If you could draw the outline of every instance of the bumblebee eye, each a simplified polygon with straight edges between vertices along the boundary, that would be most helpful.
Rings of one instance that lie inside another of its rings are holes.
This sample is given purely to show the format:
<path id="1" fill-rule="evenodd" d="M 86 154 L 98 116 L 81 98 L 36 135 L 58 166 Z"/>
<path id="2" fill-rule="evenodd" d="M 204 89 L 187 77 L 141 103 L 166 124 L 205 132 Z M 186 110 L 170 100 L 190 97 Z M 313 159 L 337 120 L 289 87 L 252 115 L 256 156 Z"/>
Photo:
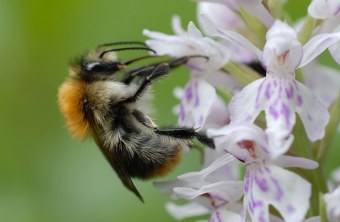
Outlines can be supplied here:
<path id="1" fill-rule="evenodd" d="M 85 69 L 86 71 L 90 71 L 101 72 L 106 71 L 107 67 L 102 64 L 103 63 L 97 62 L 93 62 L 85 64 Z"/>

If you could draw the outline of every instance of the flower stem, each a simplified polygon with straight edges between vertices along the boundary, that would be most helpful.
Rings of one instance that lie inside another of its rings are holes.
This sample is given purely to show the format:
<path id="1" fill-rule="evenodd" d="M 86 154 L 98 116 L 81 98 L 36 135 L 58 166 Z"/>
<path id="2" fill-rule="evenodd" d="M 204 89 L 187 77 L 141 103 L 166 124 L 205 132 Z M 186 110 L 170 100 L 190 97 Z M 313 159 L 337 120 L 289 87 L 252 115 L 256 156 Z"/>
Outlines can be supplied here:
<path id="1" fill-rule="evenodd" d="M 308 180 L 312 185 L 311 208 L 311 212 L 313 216 L 319 215 L 319 192 L 326 192 L 327 190 L 326 180 L 323 175 L 322 166 L 320 165 L 317 169 L 313 170 L 299 170 L 298 172 Z M 300 118 L 297 118 L 296 124 L 293 130 L 293 133 L 295 138 L 293 143 L 291 152 L 295 155 L 304 157 L 306 158 L 316 160 L 312 148 L 312 144 L 309 140 L 306 134 L 304 127 Z"/>
<path id="2" fill-rule="evenodd" d="M 335 136 L 336 136 L 337 129 L 339 125 L 340 121 L 340 114 L 339 116 L 340 110 L 340 98 L 339 96 L 336 102 L 335 102 L 331 108 L 330 113 L 330 119 L 328 124 L 325 130 L 325 135 L 323 139 L 315 143 L 314 148 L 315 154 L 316 152 L 317 161 L 321 164 L 325 163 L 327 159 L 329 151 L 330 148 Z"/>
<path id="3" fill-rule="evenodd" d="M 227 71 L 230 75 L 240 82 L 240 84 L 244 86 L 258 79 L 262 78 L 262 76 L 258 73 L 252 69 L 244 65 L 232 62 L 230 62 L 225 65 L 224 65 L 223 69 Z"/>
<path id="4" fill-rule="evenodd" d="M 313 18 L 308 15 L 307 15 L 305 20 L 304 21 L 303 25 L 299 33 L 298 38 L 301 43 L 304 44 L 310 39 L 313 33 L 314 29 L 316 25 L 316 22 L 317 20 Z"/>

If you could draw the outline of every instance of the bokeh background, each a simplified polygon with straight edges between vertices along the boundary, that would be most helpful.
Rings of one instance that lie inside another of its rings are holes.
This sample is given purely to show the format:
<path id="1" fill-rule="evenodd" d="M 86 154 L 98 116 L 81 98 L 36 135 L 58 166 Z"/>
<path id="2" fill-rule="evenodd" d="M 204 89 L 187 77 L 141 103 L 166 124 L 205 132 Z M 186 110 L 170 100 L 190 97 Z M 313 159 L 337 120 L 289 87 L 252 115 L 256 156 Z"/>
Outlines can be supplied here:
<path id="1" fill-rule="evenodd" d="M 185 27 L 189 20 L 196 21 L 195 3 L 185 0 L 162 1 L 156 0 L 123 0 L 99 0 L 95 1 L 81 0 L 66 1 L 24 0 L 0 0 L 0 142 L 0 222 L 66 222 L 147 221 L 152 222 L 165 221 L 176 221 L 164 211 L 164 205 L 169 199 L 152 186 L 152 181 L 135 181 L 137 186 L 144 197 L 145 204 L 140 203 L 136 197 L 124 188 L 92 140 L 77 141 L 70 138 L 58 109 L 56 96 L 59 85 L 64 81 L 67 75 L 67 63 L 75 56 L 79 55 L 101 43 L 122 40 L 145 40 L 141 33 L 144 28 L 172 33 L 170 25 L 171 16 L 177 14 L 181 16 Z M 177 102 L 172 95 L 173 86 L 185 84 L 187 73 L 183 67 L 156 85 L 154 89 L 155 93 L 156 121 L 161 124 L 175 123 L 176 119 L 172 114 L 171 109 Z M 173 178 L 183 172 L 200 169 L 200 157 L 198 151 L 193 151 L 184 157 L 182 163 L 166 179 Z M 295 20 L 306 13 L 307 0 L 289 1 L 287 8 Z M 339 164 L 336 159 L 337 153 L 333 152 L 327 170 Z"/>

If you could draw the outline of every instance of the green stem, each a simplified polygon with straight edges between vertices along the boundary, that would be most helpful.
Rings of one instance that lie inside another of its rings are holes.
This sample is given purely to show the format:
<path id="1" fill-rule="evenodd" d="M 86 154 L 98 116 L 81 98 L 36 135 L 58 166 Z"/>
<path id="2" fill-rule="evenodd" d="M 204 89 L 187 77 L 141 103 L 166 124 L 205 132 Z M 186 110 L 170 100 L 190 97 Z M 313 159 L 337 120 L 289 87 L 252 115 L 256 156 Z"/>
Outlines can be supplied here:
<path id="1" fill-rule="evenodd" d="M 328 124 L 326 127 L 325 131 L 325 135 L 323 139 L 315 143 L 314 148 L 318 162 L 321 164 L 325 163 L 328 157 L 328 154 L 335 136 L 336 136 L 338 125 L 339 127 L 340 119 L 340 114 L 339 116 L 340 110 L 340 94 L 337 100 L 333 105 L 330 110 L 330 119 Z"/>
<path id="2" fill-rule="evenodd" d="M 259 20 L 254 16 L 242 8 L 239 9 L 240 13 L 246 23 L 250 29 L 256 33 L 257 37 L 256 41 L 253 40 L 255 39 L 250 39 L 254 45 L 261 49 L 263 48 L 266 41 L 266 37 L 267 27 Z"/>
<path id="3" fill-rule="evenodd" d="M 252 69 L 244 65 L 232 62 L 230 62 L 225 65 L 224 65 L 223 69 L 227 71 L 230 75 L 240 82 L 243 86 L 247 85 L 252 82 L 258 79 L 262 78 L 262 76 L 258 73 Z"/>
<path id="4" fill-rule="evenodd" d="M 305 20 L 304 21 L 303 25 L 298 35 L 298 38 L 301 43 L 304 44 L 310 39 L 313 34 L 313 32 L 317 22 L 317 20 L 313 18 L 308 15 L 307 15 Z"/>
<path id="5" fill-rule="evenodd" d="M 296 171 L 301 175 L 307 179 L 312 185 L 311 206 L 311 212 L 313 216 L 319 215 L 319 192 L 326 192 L 327 190 L 326 180 L 323 175 L 322 166 L 320 165 L 317 169 L 313 170 L 302 170 Z M 293 132 L 295 138 L 292 146 L 291 151 L 294 155 L 299 156 L 310 159 L 315 160 L 315 157 L 312 148 L 312 144 L 309 140 L 307 136 L 302 122 L 300 118 L 297 119 Z"/>

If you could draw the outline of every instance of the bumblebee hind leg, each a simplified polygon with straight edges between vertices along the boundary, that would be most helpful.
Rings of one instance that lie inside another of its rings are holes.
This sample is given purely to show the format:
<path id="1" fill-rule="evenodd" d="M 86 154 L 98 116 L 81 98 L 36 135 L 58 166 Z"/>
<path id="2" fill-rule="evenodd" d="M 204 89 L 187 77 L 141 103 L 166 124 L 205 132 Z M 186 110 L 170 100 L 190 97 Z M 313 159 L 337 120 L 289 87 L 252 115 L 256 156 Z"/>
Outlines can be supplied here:
<path id="1" fill-rule="evenodd" d="M 204 134 L 199 132 L 196 132 L 194 128 L 188 127 L 174 127 L 172 128 L 159 128 L 155 130 L 156 133 L 160 135 L 163 135 L 180 139 L 187 140 L 191 140 L 195 138 L 203 144 L 208 146 L 209 147 L 214 149 L 215 147 L 213 140 Z"/>

